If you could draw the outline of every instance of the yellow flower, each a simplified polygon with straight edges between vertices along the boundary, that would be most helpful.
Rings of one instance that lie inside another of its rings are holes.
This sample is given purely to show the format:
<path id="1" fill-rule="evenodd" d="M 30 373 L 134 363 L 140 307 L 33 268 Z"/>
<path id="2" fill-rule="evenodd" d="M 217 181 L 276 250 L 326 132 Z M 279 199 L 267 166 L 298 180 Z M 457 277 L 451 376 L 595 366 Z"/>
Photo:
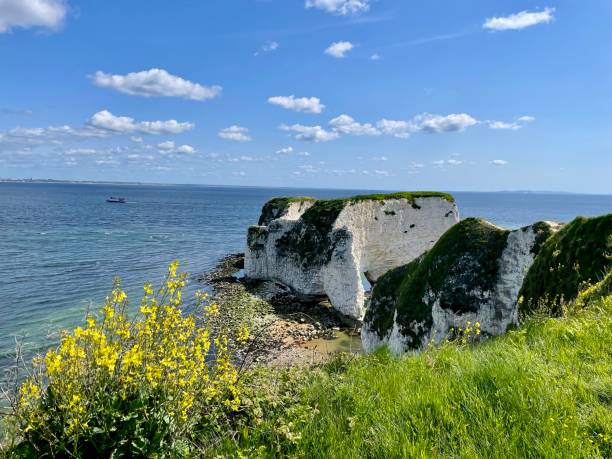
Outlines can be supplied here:
<path id="1" fill-rule="evenodd" d="M 205 312 L 205 314 L 211 317 L 214 316 L 218 315 L 220 311 L 219 307 L 216 303 L 212 303 L 214 304 L 209 305 L 204 308 Z"/>
<path id="2" fill-rule="evenodd" d="M 249 338 L 249 331 L 247 327 L 246 326 L 242 326 L 239 330 L 238 335 L 236 339 L 239 342 L 246 342 Z"/>
<path id="3" fill-rule="evenodd" d="M 46 371 L 49 376 L 53 375 L 59 372 L 61 367 L 62 357 L 56 354 L 54 350 L 47 353 L 45 359 Z"/>

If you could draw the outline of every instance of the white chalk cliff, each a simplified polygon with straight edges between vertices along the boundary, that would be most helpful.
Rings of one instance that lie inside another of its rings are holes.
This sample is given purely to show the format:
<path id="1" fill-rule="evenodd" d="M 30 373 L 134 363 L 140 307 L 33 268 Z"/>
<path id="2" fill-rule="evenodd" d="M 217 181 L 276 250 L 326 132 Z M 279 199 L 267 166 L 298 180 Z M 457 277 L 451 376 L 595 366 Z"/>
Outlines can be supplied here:
<path id="1" fill-rule="evenodd" d="M 333 307 L 350 318 L 361 319 L 365 312 L 365 291 L 362 280 L 362 274 L 372 283 L 391 269 L 407 264 L 432 247 L 441 235 L 459 220 L 458 210 L 451 196 L 439 193 L 399 193 L 391 195 L 357 196 L 349 199 L 315 201 L 309 198 L 278 198 L 264 205 L 259 225 L 249 228 L 245 258 L 245 276 L 251 279 L 272 280 L 285 284 L 304 296 L 328 296 Z"/>
<path id="2" fill-rule="evenodd" d="M 461 222 L 443 236 L 433 249 L 411 265 L 402 267 L 386 275 L 374 290 L 370 307 L 362 328 L 362 342 L 367 353 L 386 344 L 393 353 L 400 353 L 424 347 L 431 341 L 437 343 L 448 337 L 452 329 L 456 330 L 478 322 L 483 336 L 499 335 L 505 332 L 510 325 L 518 325 L 518 296 L 525 277 L 540 247 L 548 237 L 559 229 L 560 225 L 552 222 L 541 222 L 513 231 L 507 231 L 481 220 L 469 219 Z"/>

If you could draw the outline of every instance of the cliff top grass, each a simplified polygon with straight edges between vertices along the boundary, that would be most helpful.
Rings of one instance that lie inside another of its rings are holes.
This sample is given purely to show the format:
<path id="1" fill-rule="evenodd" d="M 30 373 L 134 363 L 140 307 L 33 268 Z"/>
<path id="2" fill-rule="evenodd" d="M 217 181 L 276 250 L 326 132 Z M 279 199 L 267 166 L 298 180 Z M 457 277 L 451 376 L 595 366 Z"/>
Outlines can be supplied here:
<path id="1" fill-rule="evenodd" d="M 381 201 L 399 199 L 406 199 L 413 204 L 414 199 L 436 197 L 441 198 L 454 204 L 455 200 L 451 194 L 440 192 L 420 191 L 418 192 L 405 192 L 385 193 L 358 195 L 342 198 L 321 200 L 311 197 L 302 196 L 288 197 L 276 197 L 271 199 L 264 204 L 260 221 L 266 221 L 265 217 L 269 216 L 271 210 L 282 211 L 287 208 L 289 204 L 297 202 L 315 202 L 317 206 L 322 205 L 331 201 L 344 204 L 351 204 L 363 201 Z"/>
<path id="2" fill-rule="evenodd" d="M 261 225 L 267 225 L 270 221 L 283 215 L 284 213 L 291 203 L 302 202 L 315 202 L 316 198 L 297 196 L 295 197 L 276 197 L 271 199 L 264 204 L 258 224 Z"/>
<path id="3" fill-rule="evenodd" d="M 544 243 L 527 274 L 520 292 L 520 309 L 523 314 L 541 308 L 543 301 L 553 314 L 559 313 L 561 303 L 573 300 L 585 285 L 597 283 L 612 267 L 612 214 L 593 218 L 579 217 L 568 224 Z"/>

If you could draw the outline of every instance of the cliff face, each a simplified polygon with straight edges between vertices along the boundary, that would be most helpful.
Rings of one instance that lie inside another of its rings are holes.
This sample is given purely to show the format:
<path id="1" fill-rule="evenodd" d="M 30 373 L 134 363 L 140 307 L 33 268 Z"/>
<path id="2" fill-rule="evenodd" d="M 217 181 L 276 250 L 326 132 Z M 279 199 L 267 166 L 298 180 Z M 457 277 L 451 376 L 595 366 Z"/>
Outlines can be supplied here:
<path id="1" fill-rule="evenodd" d="M 465 219 L 444 234 L 431 250 L 408 265 L 400 267 L 384 275 L 374 288 L 371 301 L 362 329 L 362 339 L 365 351 L 371 351 L 383 345 L 388 345 L 392 352 L 398 353 L 421 348 L 431 341 L 438 342 L 444 339 L 453 328 L 465 327 L 467 322 L 479 322 L 483 335 L 497 335 L 505 332 L 508 326 L 518 323 L 518 296 L 525 276 L 541 246 L 551 234 L 558 230 L 559 225 L 544 221 L 515 231 L 504 230 L 482 220 Z"/>
<path id="2" fill-rule="evenodd" d="M 351 318 L 362 319 L 364 312 L 365 291 L 362 282 L 362 274 L 372 283 L 389 270 L 410 262 L 430 248 L 445 231 L 458 222 L 458 210 L 451 196 L 440 193 L 398 193 L 387 195 L 357 196 L 345 199 L 313 201 L 309 198 L 282 198 L 271 201 L 264 206 L 259 226 L 249 227 L 245 260 L 245 273 L 248 278 L 278 281 L 291 287 L 300 294 L 308 296 L 327 295 L 334 308 Z"/>

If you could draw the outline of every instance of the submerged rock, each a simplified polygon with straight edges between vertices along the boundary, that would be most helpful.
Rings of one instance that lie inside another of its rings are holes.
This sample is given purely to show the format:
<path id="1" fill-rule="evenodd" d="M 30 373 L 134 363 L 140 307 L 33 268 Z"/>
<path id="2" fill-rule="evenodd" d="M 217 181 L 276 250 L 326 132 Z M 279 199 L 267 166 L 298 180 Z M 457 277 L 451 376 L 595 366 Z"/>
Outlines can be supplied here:
<path id="1" fill-rule="evenodd" d="M 541 222 L 513 231 L 505 230 L 483 220 L 468 218 L 449 229 L 429 251 L 409 264 L 395 269 L 381 277 L 373 291 L 370 306 L 365 316 L 362 331 L 363 348 L 368 352 L 387 344 L 393 353 L 401 353 L 411 349 L 419 349 L 431 342 L 439 342 L 447 336 L 452 328 L 464 327 L 467 322 L 479 322 L 481 332 L 485 335 L 497 335 L 505 332 L 508 326 L 518 323 L 518 296 L 525 276 L 541 246 L 561 226 L 551 222 Z"/>
<path id="2" fill-rule="evenodd" d="M 357 196 L 351 198 L 315 201 L 311 198 L 278 198 L 270 201 L 264 206 L 258 226 L 249 227 L 245 260 L 245 274 L 249 279 L 274 280 L 289 286 L 299 294 L 308 297 L 327 296 L 336 310 L 352 318 L 361 319 L 365 311 L 365 290 L 362 277 L 373 283 L 387 271 L 410 262 L 432 247 L 440 236 L 459 220 L 458 211 L 452 196 L 442 193 L 423 192 Z"/>

